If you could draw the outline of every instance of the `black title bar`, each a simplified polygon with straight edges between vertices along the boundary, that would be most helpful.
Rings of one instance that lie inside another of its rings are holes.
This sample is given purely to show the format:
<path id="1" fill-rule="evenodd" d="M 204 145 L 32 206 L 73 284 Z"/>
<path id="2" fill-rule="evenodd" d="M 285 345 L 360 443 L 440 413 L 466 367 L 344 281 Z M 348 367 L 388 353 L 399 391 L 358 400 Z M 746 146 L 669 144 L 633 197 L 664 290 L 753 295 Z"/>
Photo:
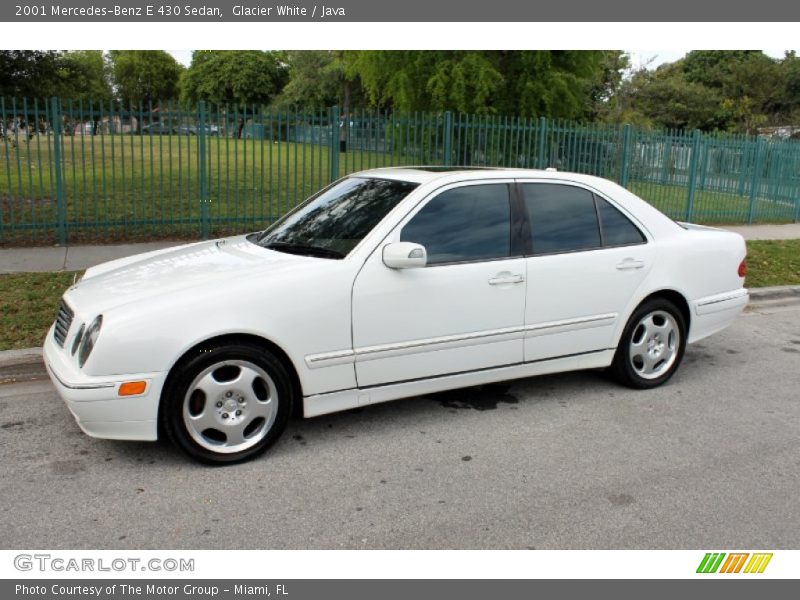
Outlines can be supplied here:
<path id="1" fill-rule="evenodd" d="M 722 3 L 715 0 L 672 0 L 668 2 L 644 2 L 640 0 L 583 0 L 549 1 L 492 0 L 488 2 L 473 0 L 448 1 L 410 0 L 387 2 L 376 0 L 327 0 L 330 4 L 303 1 L 280 3 L 267 1 L 238 3 L 234 0 L 208 0 L 188 2 L 156 2 L 152 0 L 70 0 L 51 2 L 13 1 L 0 5 L 0 20 L 6 22 L 335 22 L 640 22 L 775 22 L 800 21 L 800 3 L 783 0 L 761 0 L 757 3 L 733 0 Z"/>

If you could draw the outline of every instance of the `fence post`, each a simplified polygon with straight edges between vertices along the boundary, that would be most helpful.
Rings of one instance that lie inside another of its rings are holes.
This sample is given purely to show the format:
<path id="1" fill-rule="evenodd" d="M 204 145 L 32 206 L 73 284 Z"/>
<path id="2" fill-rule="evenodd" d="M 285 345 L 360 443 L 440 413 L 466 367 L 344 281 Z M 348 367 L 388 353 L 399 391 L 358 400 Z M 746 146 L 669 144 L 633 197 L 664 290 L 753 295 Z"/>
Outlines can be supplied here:
<path id="1" fill-rule="evenodd" d="M 701 136 L 699 129 L 694 129 L 692 136 L 692 152 L 690 160 L 690 168 L 688 184 L 687 199 L 687 203 L 685 215 L 685 221 L 691 222 L 694 212 L 694 200 L 696 188 L 697 170 L 700 150 Z"/>
<path id="2" fill-rule="evenodd" d="M 744 196 L 746 187 L 747 171 L 745 164 L 748 153 L 749 155 L 751 143 L 744 139 L 741 145 L 741 151 L 739 164 L 740 172 L 738 195 Z"/>
<path id="3" fill-rule="evenodd" d="M 632 128 L 630 124 L 626 124 L 623 128 L 623 142 L 621 163 L 620 172 L 620 180 L 619 182 L 621 186 L 627 188 L 629 177 L 629 165 L 631 138 L 631 130 Z"/>
<path id="4" fill-rule="evenodd" d="M 760 185 L 761 171 L 765 146 L 763 138 L 758 138 L 756 148 L 753 166 L 753 171 L 751 180 L 749 205 L 748 214 L 748 224 L 752 224 L 756 213 L 756 203 L 758 192 Z"/>
<path id="5" fill-rule="evenodd" d="M 198 117 L 197 134 L 198 156 L 199 198 L 200 203 L 201 237 L 205 241 L 209 236 L 209 193 L 206 151 L 206 109 L 205 102 L 201 100 L 198 104 Z"/>
<path id="6" fill-rule="evenodd" d="M 547 165 L 546 156 L 545 158 L 546 144 L 547 122 L 546 117 L 540 117 L 539 124 L 538 155 L 538 169 L 545 169 Z"/>
<path id="7" fill-rule="evenodd" d="M 668 176 L 670 169 L 670 163 L 672 159 L 673 141 L 670 130 L 669 130 L 664 138 L 664 144 L 662 152 L 662 160 L 660 182 L 662 186 L 667 184 Z"/>
<path id="8" fill-rule="evenodd" d="M 799 189 L 795 196 L 795 209 L 794 213 L 793 222 L 797 223 L 800 219 L 800 191 Z"/>
<path id="9" fill-rule="evenodd" d="M 444 146 L 443 153 L 443 166 L 452 166 L 452 142 L 453 124 L 452 113 L 449 111 L 445 111 L 444 116 L 444 129 L 443 142 Z"/>
<path id="10" fill-rule="evenodd" d="M 5 131 L 7 123 L 5 104 L 5 98 L 0 95 L 0 131 L 3 135 L 2 139 L 5 152 L 4 151 L 7 165 L 10 159 L 9 154 L 8 140 Z M 2 206 L 0 206 L 0 242 L 4 241 L 4 231 Z M 11 203 L 11 193 L 12 191 L 9 185 L 8 196 Z"/>
<path id="11" fill-rule="evenodd" d="M 789 171 L 789 183 L 787 192 L 789 196 L 794 198 L 794 205 L 795 203 L 793 220 L 796 224 L 800 219 L 800 180 L 796 177 L 793 176 L 793 171 L 791 167 L 797 165 L 800 158 L 800 153 L 796 148 L 792 155 L 792 159 L 789 163 L 790 166 Z"/>
<path id="12" fill-rule="evenodd" d="M 339 137 L 340 115 L 338 106 L 333 106 L 330 110 L 330 132 L 329 155 L 330 162 L 329 181 L 333 182 L 339 179 L 339 151 L 340 153 Z"/>
<path id="13" fill-rule="evenodd" d="M 63 176 L 63 166 L 61 142 L 62 142 L 61 119 L 59 100 L 55 97 L 51 97 L 51 113 L 53 137 L 53 160 L 54 164 L 55 194 L 57 205 L 57 219 L 56 223 L 57 243 L 62 246 L 66 244 L 67 238 L 66 213 L 66 203 Z"/>

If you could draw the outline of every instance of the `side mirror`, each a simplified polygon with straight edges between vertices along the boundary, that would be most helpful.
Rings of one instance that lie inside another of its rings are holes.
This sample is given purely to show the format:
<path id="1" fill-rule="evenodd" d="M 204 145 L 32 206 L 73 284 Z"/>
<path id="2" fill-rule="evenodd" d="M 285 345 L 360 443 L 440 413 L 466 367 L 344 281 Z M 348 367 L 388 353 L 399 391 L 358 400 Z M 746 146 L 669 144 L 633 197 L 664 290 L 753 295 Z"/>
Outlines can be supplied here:
<path id="1" fill-rule="evenodd" d="M 403 269 L 425 267 L 427 263 L 427 254 L 425 249 L 422 245 L 410 242 L 398 242 L 388 244 L 383 247 L 383 261 L 386 266 L 393 269 Z"/>

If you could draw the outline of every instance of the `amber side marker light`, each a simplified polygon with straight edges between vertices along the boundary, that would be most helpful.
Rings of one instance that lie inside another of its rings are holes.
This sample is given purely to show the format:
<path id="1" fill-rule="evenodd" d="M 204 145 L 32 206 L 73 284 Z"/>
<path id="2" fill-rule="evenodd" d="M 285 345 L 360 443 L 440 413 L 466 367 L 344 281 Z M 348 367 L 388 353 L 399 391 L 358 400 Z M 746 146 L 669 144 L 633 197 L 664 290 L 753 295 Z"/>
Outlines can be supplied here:
<path id="1" fill-rule="evenodd" d="M 146 388 L 146 381 L 135 381 L 133 382 L 126 382 L 121 384 L 118 391 L 118 396 L 126 396 L 142 394 Z"/>

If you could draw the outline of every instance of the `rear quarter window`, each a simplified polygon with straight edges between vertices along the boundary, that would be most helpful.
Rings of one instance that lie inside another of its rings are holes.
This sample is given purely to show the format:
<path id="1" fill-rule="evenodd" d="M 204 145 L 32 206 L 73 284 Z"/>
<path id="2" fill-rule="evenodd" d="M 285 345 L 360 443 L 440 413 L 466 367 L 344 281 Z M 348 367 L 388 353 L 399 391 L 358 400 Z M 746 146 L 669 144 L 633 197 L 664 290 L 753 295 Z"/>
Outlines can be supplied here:
<path id="1" fill-rule="evenodd" d="M 597 207 L 600 218 L 603 236 L 604 246 L 618 246 L 640 244 L 646 242 L 646 238 L 636 225 L 621 212 L 604 199 L 597 197 Z"/>

